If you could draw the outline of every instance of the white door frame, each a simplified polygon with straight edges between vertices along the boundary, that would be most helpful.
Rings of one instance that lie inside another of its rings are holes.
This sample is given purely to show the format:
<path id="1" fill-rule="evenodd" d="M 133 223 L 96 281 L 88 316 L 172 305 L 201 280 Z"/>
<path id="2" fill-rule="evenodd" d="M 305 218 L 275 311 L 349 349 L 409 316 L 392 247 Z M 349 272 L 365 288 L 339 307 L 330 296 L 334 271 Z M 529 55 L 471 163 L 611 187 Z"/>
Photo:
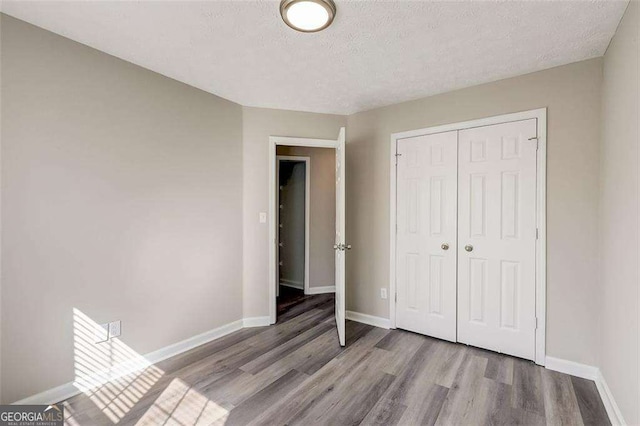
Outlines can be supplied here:
<path id="1" fill-rule="evenodd" d="M 277 319 L 276 316 L 277 309 L 276 304 L 276 287 L 278 270 L 276 266 L 277 241 L 276 234 L 277 221 L 276 214 L 276 159 L 277 155 L 276 150 L 278 145 L 310 147 L 327 148 L 337 149 L 337 140 L 291 137 L 273 136 L 269 136 L 269 143 L 268 159 L 269 163 L 269 204 L 268 208 L 269 224 L 269 275 L 268 279 L 269 309 L 270 324 L 275 324 Z"/>
<path id="2" fill-rule="evenodd" d="M 538 109 L 462 122 L 396 133 L 392 134 L 390 138 L 390 272 L 389 280 L 390 300 L 390 316 L 391 328 L 396 328 L 396 202 L 397 170 L 396 157 L 398 140 L 419 136 L 452 131 L 532 119 L 537 119 L 537 134 L 538 140 L 537 163 L 537 218 L 538 238 L 536 242 L 536 315 L 537 320 L 535 352 L 535 362 L 539 365 L 545 365 L 546 343 L 546 168 L 547 136 L 547 108 Z"/>
<path id="3" fill-rule="evenodd" d="M 309 294 L 309 245 L 310 227 L 309 223 L 310 217 L 310 157 L 306 156 L 291 156 L 277 155 L 276 158 L 277 163 L 276 166 L 276 182 L 278 182 L 280 163 L 282 161 L 288 161 L 305 162 L 305 223 L 304 236 L 305 240 L 304 251 L 304 280 L 303 284 L 304 294 Z M 279 267 L 279 250 L 276 250 L 276 260 L 275 264 Z M 276 223 L 279 224 L 279 209 L 276 209 Z M 276 191 L 276 205 L 279 205 L 279 191 Z M 279 233 L 277 233 L 276 238 L 278 240 Z M 275 185 L 279 187 L 278 183 Z"/>

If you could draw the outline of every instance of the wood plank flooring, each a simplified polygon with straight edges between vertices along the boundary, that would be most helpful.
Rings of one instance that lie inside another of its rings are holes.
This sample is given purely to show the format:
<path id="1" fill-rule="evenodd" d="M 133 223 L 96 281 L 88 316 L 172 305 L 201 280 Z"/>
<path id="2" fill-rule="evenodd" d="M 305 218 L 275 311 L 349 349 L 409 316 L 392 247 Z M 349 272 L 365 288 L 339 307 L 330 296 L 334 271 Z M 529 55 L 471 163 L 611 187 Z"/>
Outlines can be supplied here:
<path id="1" fill-rule="evenodd" d="M 347 347 L 340 348 L 335 329 L 332 296 L 318 295 L 288 306 L 275 326 L 244 329 L 147 368 L 144 372 L 120 379 L 64 402 L 66 425 L 111 425 L 115 424 L 168 425 L 214 424 L 235 425 L 516 425 L 610 425 L 603 405 L 593 382 L 544 369 L 530 362 L 458 344 L 454 344 L 399 330 L 385 330 L 353 322 L 347 322 Z"/>

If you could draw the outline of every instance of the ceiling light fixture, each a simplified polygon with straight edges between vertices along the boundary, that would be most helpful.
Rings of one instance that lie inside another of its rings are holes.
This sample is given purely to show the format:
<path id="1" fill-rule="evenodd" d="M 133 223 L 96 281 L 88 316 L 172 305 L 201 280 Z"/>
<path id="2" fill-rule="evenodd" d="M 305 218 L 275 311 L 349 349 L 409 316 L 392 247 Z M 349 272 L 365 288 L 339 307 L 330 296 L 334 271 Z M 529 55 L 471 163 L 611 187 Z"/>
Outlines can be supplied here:
<path id="1" fill-rule="evenodd" d="M 328 27 L 332 22 L 336 13 L 336 6 L 332 0 L 282 0 L 280 6 L 280 13 L 285 23 L 290 27 L 301 32 L 315 32 L 320 31 Z"/>

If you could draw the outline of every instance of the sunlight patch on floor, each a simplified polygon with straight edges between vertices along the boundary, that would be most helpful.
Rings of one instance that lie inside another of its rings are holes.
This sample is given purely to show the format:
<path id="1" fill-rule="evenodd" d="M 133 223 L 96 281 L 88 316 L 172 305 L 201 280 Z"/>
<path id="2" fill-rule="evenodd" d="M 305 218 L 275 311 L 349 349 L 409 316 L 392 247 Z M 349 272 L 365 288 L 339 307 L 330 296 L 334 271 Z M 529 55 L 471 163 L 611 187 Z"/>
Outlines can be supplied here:
<path id="1" fill-rule="evenodd" d="M 189 425 L 201 425 L 224 424 L 229 414 L 230 409 L 225 408 L 208 399 L 180 379 L 176 378 L 169 385 L 140 420 L 137 424 L 142 425 L 172 424 Z"/>
<path id="2" fill-rule="evenodd" d="M 144 398 L 157 398 L 140 419 L 138 424 L 180 424 L 184 425 L 199 424 L 224 424 L 231 408 L 227 409 L 208 399 L 177 377 L 172 380 L 164 379 L 168 384 L 158 384 L 166 374 L 117 338 L 96 344 L 96 337 L 104 332 L 99 325 L 76 307 L 73 311 L 74 343 L 74 385 L 83 392 L 96 407 L 114 424 L 119 422 Z M 65 402 L 65 423 L 73 426 L 87 424 L 80 411 L 75 409 L 71 404 Z"/>

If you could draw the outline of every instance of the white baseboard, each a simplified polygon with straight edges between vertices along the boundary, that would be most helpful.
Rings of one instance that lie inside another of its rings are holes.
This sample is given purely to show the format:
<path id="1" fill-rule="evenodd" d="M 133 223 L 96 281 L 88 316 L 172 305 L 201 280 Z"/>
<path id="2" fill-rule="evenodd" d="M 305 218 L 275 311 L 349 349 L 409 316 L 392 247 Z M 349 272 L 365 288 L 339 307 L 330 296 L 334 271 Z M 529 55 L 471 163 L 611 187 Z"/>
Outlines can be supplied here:
<path id="1" fill-rule="evenodd" d="M 373 316 L 357 312 L 351 311 L 346 311 L 346 319 L 366 324 L 385 329 L 391 329 L 391 324 L 389 319 L 380 317 Z"/>
<path id="2" fill-rule="evenodd" d="M 270 318 L 269 316 L 265 316 L 263 317 L 254 317 L 244 318 L 242 321 L 243 327 L 246 328 L 256 327 L 269 326 L 270 324 Z"/>
<path id="3" fill-rule="evenodd" d="M 319 294 L 331 293 L 335 293 L 335 286 L 323 286 L 319 287 L 309 287 L 309 288 L 306 292 L 306 294 L 312 295 Z"/>
<path id="4" fill-rule="evenodd" d="M 74 382 L 70 382 L 28 397 L 12 403 L 12 405 L 47 405 L 56 403 L 68 399 L 78 394 L 82 391 L 72 383 Z"/>
<path id="5" fill-rule="evenodd" d="M 575 362 L 547 356 L 545 368 L 555 371 L 594 381 L 612 425 L 626 425 L 620 410 L 599 368 Z"/>
<path id="6" fill-rule="evenodd" d="M 227 335 L 243 328 L 243 320 L 238 320 L 189 338 L 177 343 L 173 344 L 152 352 L 144 356 L 151 364 L 154 364 L 181 353 L 185 352 L 203 344 L 207 343 Z"/>
<path id="7" fill-rule="evenodd" d="M 293 281 L 289 280 L 280 280 L 279 285 L 283 286 L 297 289 L 302 290 L 304 290 L 304 283 L 302 282 Z"/>
<path id="8" fill-rule="evenodd" d="M 553 357 L 547 356 L 545 360 L 545 367 L 551 370 L 571 375 L 586 379 L 596 381 L 598 374 L 598 368 L 596 367 Z"/>
<path id="9" fill-rule="evenodd" d="M 622 426 L 626 425 L 626 423 L 609 387 L 608 386 L 601 371 L 598 369 L 598 375 L 595 381 L 598 390 L 612 425 L 618 425 Z"/>
<path id="10" fill-rule="evenodd" d="M 222 337 L 243 328 L 245 320 L 238 320 L 233 322 L 162 348 L 132 360 L 128 360 L 112 368 L 107 372 L 96 372 L 89 380 L 83 379 L 83 382 L 88 381 L 97 386 L 105 383 L 110 380 L 115 380 L 148 367 L 148 366 L 156 363 Z M 73 382 L 66 383 L 12 403 L 18 405 L 29 405 L 52 404 L 65 400 L 74 396 L 85 390 L 83 385 Z"/>

